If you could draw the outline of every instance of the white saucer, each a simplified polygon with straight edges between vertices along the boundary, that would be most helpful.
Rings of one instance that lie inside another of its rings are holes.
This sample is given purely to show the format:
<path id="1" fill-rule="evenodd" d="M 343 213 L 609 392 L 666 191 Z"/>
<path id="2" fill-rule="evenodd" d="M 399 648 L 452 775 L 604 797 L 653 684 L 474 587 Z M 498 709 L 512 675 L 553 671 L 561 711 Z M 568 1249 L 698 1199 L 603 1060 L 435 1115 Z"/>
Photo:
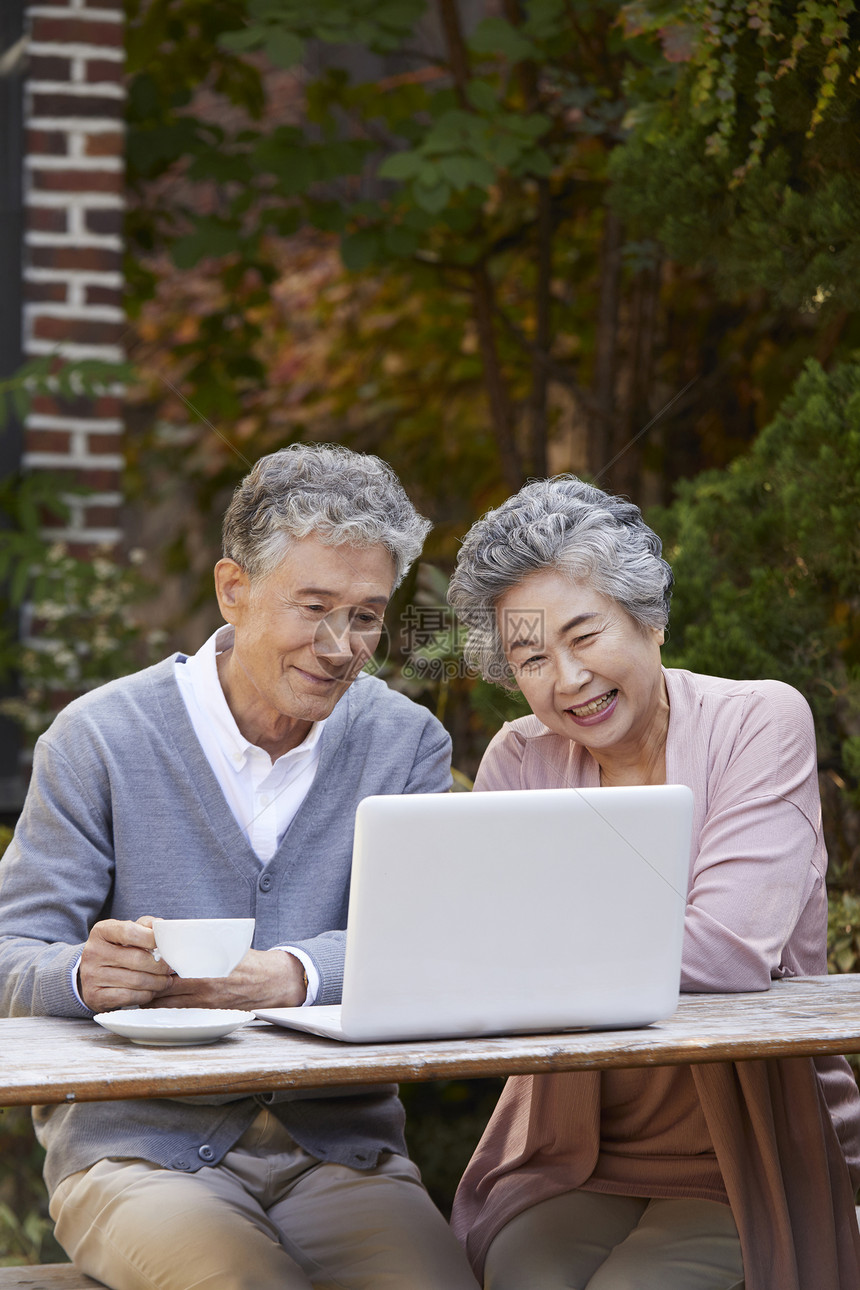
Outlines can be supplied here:
<path id="1" fill-rule="evenodd" d="M 158 1046 L 198 1045 L 214 1042 L 255 1018 L 252 1012 L 224 1009 L 186 1008 L 129 1008 L 95 1014 L 93 1020 L 107 1029 L 138 1044 Z"/>

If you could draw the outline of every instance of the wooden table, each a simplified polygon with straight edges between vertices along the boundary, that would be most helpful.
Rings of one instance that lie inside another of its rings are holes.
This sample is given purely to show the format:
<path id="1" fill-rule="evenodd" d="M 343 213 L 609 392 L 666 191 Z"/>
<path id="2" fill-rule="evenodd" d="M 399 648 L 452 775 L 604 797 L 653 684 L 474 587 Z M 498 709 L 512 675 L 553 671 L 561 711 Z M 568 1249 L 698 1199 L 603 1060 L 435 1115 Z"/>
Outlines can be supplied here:
<path id="1" fill-rule="evenodd" d="M 0 1019 L 0 1106 L 208 1093 L 229 1093 L 445 1078 L 471 1078 L 519 1073 L 664 1065 L 770 1057 L 860 1052 L 860 975 L 803 978 L 775 983 L 768 993 L 727 995 L 684 995 L 671 1019 L 639 1030 L 559 1033 L 528 1036 L 352 1045 L 292 1032 L 258 1021 L 211 1045 L 167 1048 L 145 1047 L 117 1037 L 90 1021 L 42 1018 Z"/>

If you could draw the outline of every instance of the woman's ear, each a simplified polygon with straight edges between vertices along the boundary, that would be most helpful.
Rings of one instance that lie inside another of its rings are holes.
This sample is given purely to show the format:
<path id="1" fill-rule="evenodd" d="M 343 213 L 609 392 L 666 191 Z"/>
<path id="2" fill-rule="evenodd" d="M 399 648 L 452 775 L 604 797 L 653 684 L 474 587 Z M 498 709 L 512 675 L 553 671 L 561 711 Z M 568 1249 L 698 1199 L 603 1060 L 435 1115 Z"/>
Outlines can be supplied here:
<path id="1" fill-rule="evenodd" d="M 248 600 L 249 582 L 247 573 L 231 558 L 223 558 L 215 565 L 214 576 L 217 599 L 221 613 L 226 622 L 236 625 Z"/>

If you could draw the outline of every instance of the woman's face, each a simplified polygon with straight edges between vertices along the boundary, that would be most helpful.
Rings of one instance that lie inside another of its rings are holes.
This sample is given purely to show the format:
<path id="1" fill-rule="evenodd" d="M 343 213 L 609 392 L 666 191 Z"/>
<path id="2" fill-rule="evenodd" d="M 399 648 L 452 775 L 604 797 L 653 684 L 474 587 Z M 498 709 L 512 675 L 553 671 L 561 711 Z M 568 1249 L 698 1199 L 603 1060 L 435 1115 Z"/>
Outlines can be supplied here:
<path id="1" fill-rule="evenodd" d="M 498 600 L 497 619 L 505 652 L 518 685 L 535 715 L 550 729 L 588 747 L 600 761 L 602 753 L 636 759 L 637 751 L 665 732 L 667 709 L 660 657 L 664 631 L 640 626 L 619 604 L 595 591 L 587 582 L 577 581 L 554 569 L 532 573 Z"/>

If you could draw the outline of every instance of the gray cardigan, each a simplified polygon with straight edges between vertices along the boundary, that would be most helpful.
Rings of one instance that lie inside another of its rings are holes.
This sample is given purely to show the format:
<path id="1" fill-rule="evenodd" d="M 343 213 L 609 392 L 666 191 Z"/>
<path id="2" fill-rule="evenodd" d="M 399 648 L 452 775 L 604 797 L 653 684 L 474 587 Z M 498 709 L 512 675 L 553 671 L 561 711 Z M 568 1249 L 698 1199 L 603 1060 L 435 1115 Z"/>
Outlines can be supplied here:
<path id="1" fill-rule="evenodd" d="M 340 999 L 354 814 L 359 801 L 369 794 L 444 791 L 450 786 L 450 738 L 431 714 L 370 676 L 361 675 L 338 703 L 325 726 L 316 780 L 271 860 L 263 867 L 237 824 L 196 738 L 174 676 L 173 656 L 144 671 L 104 686 L 68 705 L 36 746 L 31 787 L 14 839 L 0 865 L 0 1008 L 4 1015 L 91 1016 L 74 995 L 70 975 L 92 925 L 101 918 L 135 919 L 145 913 L 168 917 L 256 917 L 255 949 L 291 943 L 308 952 L 320 974 L 319 1004 Z M 360 1167 L 373 1167 L 381 1150 L 404 1151 L 402 1110 L 393 1086 L 377 1086 L 317 1097 L 288 1094 L 118 1102 L 36 1108 L 37 1133 L 47 1150 L 45 1176 L 50 1190 L 66 1175 L 105 1157 L 140 1158 L 189 1172 L 220 1160 L 251 1123 L 261 1103 L 270 1104 L 298 1143 L 320 1158 Z"/>

